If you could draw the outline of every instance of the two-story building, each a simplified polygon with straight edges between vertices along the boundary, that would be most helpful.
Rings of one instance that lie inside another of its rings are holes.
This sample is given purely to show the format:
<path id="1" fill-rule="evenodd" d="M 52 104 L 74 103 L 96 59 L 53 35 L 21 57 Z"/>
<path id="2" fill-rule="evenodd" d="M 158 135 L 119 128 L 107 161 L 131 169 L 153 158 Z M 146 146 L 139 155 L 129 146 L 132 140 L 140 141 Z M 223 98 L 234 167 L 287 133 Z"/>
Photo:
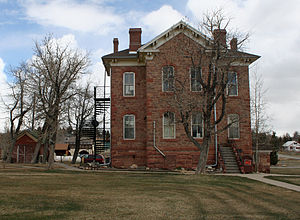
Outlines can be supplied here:
<path id="1" fill-rule="evenodd" d="M 201 88 L 196 74 L 205 74 L 207 67 L 203 66 L 200 72 L 192 68 L 191 59 L 183 59 L 178 47 L 183 47 L 188 50 L 199 47 L 209 50 L 209 38 L 184 22 L 181 21 L 145 44 L 141 45 L 141 37 L 142 29 L 133 27 L 129 31 L 129 49 L 118 51 L 118 38 L 113 39 L 114 52 L 102 57 L 106 72 L 111 80 L 111 161 L 113 167 L 127 168 L 134 164 L 147 167 L 172 169 L 180 167 L 189 169 L 196 168 L 199 158 L 199 151 L 187 137 L 182 125 L 175 120 L 180 117 L 162 100 L 170 90 L 173 84 L 174 75 L 181 76 L 188 80 L 191 91 L 199 92 Z M 222 122 L 217 126 L 224 127 L 233 120 L 238 120 L 227 129 L 220 133 L 212 140 L 208 156 L 207 165 L 217 165 L 217 145 L 226 143 L 230 140 L 234 140 L 239 149 L 243 151 L 244 155 L 252 155 L 252 149 L 250 115 L 249 74 L 249 65 L 260 57 L 258 56 L 238 51 L 235 38 L 231 43 L 231 48 L 228 49 L 236 59 L 230 68 L 230 89 L 228 90 L 226 112 Z M 201 114 L 194 114 L 191 120 L 191 135 L 201 143 L 203 136 L 203 124 Z M 220 30 L 224 43 L 226 48 L 226 30 Z M 219 115 L 220 106 L 216 105 L 215 114 Z M 187 39 L 189 43 L 185 45 Z"/>

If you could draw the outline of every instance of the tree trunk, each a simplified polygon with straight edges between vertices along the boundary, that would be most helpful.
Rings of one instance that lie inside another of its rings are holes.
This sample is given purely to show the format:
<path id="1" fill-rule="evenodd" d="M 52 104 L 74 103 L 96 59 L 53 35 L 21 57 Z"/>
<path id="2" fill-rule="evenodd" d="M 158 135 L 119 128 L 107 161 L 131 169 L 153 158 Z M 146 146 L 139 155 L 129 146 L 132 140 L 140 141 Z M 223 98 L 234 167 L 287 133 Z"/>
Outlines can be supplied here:
<path id="1" fill-rule="evenodd" d="M 7 163 L 11 163 L 12 161 L 11 162 L 12 158 L 12 154 L 16 144 L 16 137 L 12 139 L 12 142 L 7 151 L 7 155 L 6 160 Z"/>
<path id="2" fill-rule="evenodd" d="M 43 153 L 42 163 L 45 164 L 48 158 L 49 144 L 47 140 L 44 144 L 44 148 Z"/>
<path id="3" fill-rule="evenodd" d="M 2 148 L 2 153 L 1 157 L 2 161 L 6 161 L 7 157 L 7 153 L 8 149 L 7 148 L 9 147 L 5 146 L 7 147 Z"/>
<path id="4" fill-rule="evenodd" d="M 256 141 L 255 146 L 256 146 L 255 161 L 255 170 L 257 174 L 258 172 L 259 161 L 258 154 L 258 144 L 259 146 L 258 137 L 258 132 L 256 128 Z"/>
<path id="5" fill-rule="evenodd" d="M 72 164 L 75 164 L 76 162 L 77 156 L 78 158 L 78 154 L 80 147 L 80 141 L 81 137 L 80 136 L 76 134 L 75 148 L 72 160 Z"/>
<path id="6" fill-rule="evenodd" d="M 38 155 L 41 147 L 41 140 L 39 140 L 35 147 L 35 149 L 32 157 L 31 164 L 37 163 L 38 159 Z"/>
<path id="7" fill-rule="evenodd" d="M 200 154 L 198 163 L 196 171 L 196 174 L 201 174 L 205 173 L 206 169 L 206 165 L 208 156 L 209 149 L 210 139 L 209 137 L 205 137 L 204 141 L 203 139 L 202 149 L 200 150 Z"/>
<path id="8" fill-rule="evenodd" d="M 54 167 L 54 149 L 55 143 L 51 143 L 49 147 L 49 154 L 48 165 L 48 169 L 53 169 Z"/>

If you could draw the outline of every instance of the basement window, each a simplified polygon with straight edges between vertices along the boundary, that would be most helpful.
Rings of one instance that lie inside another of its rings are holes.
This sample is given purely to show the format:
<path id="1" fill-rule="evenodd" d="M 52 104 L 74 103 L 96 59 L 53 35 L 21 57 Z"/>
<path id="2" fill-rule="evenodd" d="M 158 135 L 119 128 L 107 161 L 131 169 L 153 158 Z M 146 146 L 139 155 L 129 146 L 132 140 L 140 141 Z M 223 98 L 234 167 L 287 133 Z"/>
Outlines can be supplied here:
<path id="1" fill-rule="evenodd" d="M 197 113 L 192 114 L 191 125 L 191 127 L 192 137 L 197 138 L 203 138 L 203 123 L 202 114 L 199 112 Z"/>
<path id="2" fill-rule="evenodd" d="M 173 90 L 174 82 L 174 67 L 172 66 L 164 66 L 162 69 L 162 73 L 163 83 L 162 81 L 163 91 L 166 92 L 171 91 Z"/>
<path id="3" fill-rule="evenodd" d="M 228 129 L 228 138 L 231 139 L 238 139 L 240 138 L 239 129 L 239 115 L 237 114 L 232 114 L 228 115 L 228 124 L 231 124 Z"/>
<path id="4" fill-rule="evenodd" d="M 123 118 L 123 138 L 126 140 L 131 140 L 135 139 L 135 115 L 125 115 Z"/>
<path id="5" fill-rule="evenodd" d="M 166 139 L 174 139 L 175 137 L 175 114 L 172 112 L 165 112 L 163 116 L 163 138 Z"/>
<path id="6" fill-rule="evenodd" d="M 128 97 L 136 96 L 135 95 L 135 74 L 132 72 L 125 72 L 123 75 L 123 96 Z"/>
<path id="7" fill-rule="evenodd" d="M 191 87 L 191 91 L 195 91 L 196 92 L 201 91 L 201 85 L 200 81 L 201 77 L 201 67 L 191 67 L 190 71 Z"/>

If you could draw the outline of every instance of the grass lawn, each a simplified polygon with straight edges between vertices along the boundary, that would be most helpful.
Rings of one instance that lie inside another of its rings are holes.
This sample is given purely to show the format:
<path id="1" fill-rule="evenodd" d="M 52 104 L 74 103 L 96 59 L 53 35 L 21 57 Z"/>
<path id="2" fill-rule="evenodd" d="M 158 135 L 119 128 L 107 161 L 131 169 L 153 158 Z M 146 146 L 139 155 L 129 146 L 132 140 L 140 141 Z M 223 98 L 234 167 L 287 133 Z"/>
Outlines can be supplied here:
<path id="1" fill-rule="evenodd" d="M 279 174 L 296 175 L 300 175 L 300 161 L 299 159 L 295 159 L 284 157 L 279 157 L 279 160 L 277 165 L 275 166 L 271 166 L 271 173 L 274 174 Z M 300 156 L 300 153 L 292 152 L 286 152 L 282 151 L 284 152 L 279 152 L 280 154 L 290 156 Z"/>
<path id="2" fill-rule="evenodd" d="M 227 176 L 206 175 L 198 176 L 193 175 L 125 173 L 81 172 L 75 172 L 59 170 L 46 171 L 39 169 L 6 168 L 0 170 L 0 219 L 106 219 L 140 219 L 144 220 L 153 219 L 232 219 L 297 219 L 300 215 L 300 193 L 272 186 L 244 178 Z"/>
<path id="3" fill-rule="evenodd" d="M 300 168 L 283 168 L 275 167 L 271 167 L 271 169 L 270 173 L 273 174 L 279 174 L 294 175 L 300 175 Z"/>
<path id="4" fill-rule="evenodd" d="M 268 176 L 264 178 L 267 178 L 280 181 L 296 185 L 300 186 L 300 176 Z"/>

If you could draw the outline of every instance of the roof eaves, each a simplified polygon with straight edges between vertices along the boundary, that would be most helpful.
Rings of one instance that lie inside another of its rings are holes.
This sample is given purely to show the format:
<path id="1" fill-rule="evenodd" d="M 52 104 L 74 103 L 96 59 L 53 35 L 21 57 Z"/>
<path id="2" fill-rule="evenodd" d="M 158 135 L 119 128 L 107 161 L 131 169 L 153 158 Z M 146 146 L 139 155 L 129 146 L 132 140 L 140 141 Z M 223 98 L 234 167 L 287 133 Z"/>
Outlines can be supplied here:
<path id="1" fill-rule="evenodd" d="M 157 36 L 151 40 L 149 41 L 137 50 L 139 51 L 143 51 L 145 49 L 154 42 L 156 41 L 165 35 L 169 32 L 176 28 L 180 25 L 183 25 L 199 35 L 203 38 L 209 41 L 211 40 L 205 35 L 198 30 L 197 30 L 190 25 L 185 22 L 181 20 L 182 21 L 180 21 L 172 26 L 168 29 Z"/>

